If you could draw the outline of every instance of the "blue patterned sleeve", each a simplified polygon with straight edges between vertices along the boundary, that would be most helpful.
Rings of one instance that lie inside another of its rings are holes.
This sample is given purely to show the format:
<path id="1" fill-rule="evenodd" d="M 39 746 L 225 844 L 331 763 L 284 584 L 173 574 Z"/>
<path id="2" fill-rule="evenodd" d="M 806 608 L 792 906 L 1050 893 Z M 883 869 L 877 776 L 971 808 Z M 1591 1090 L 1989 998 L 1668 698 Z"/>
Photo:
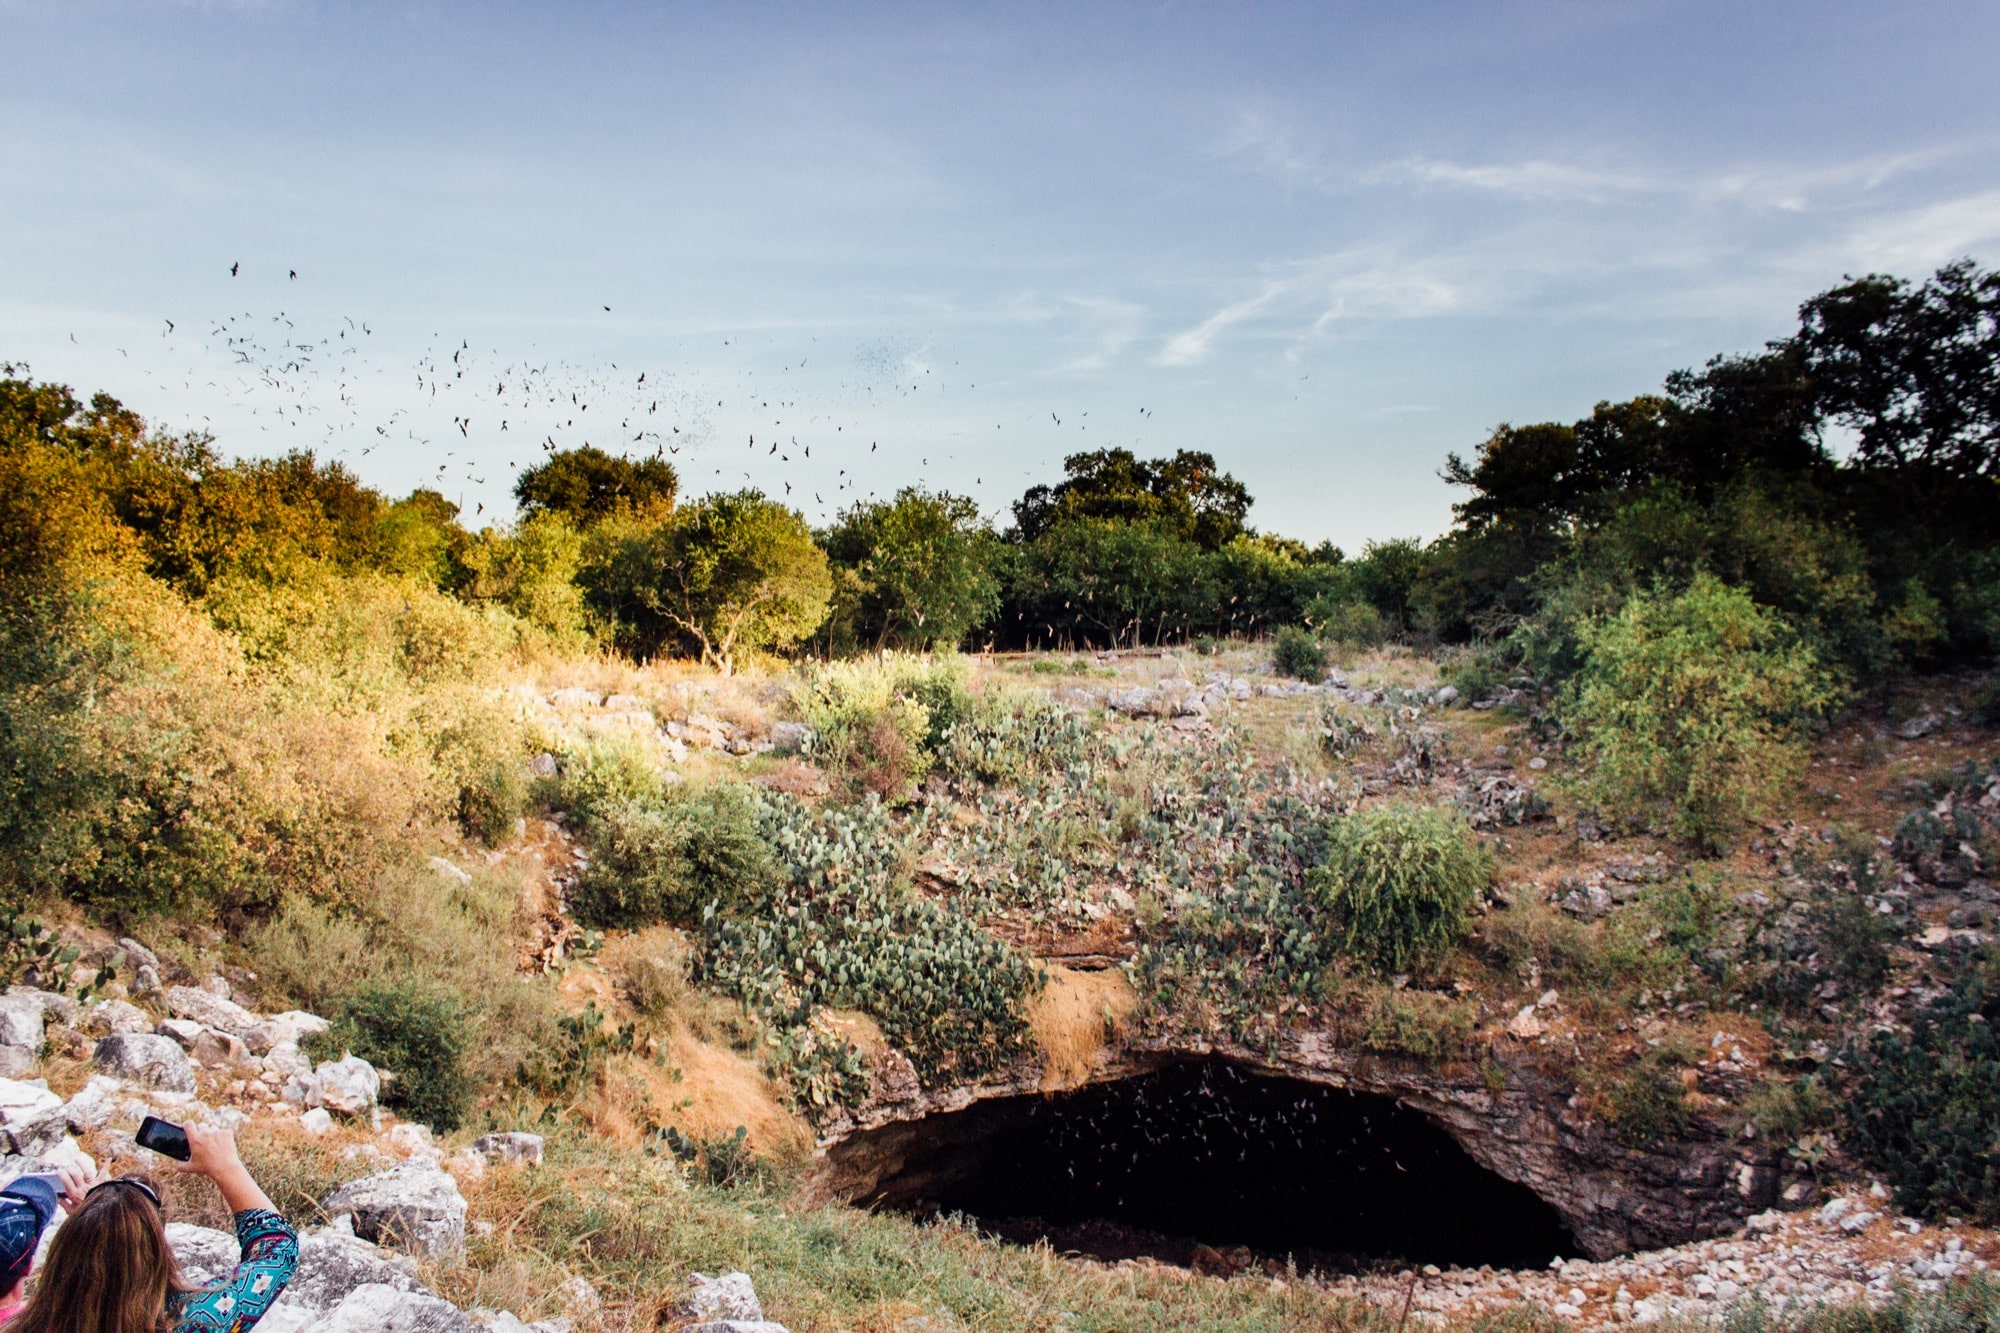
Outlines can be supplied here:
<path id="1" fill-rule="evenodd" d="M 183 1295 L 172 1308 L 174 1333 L 247 1333 L 278 1299 L 293 1276 L 300 1251 L 296 1231 L 282 1216 L 267 1210 L 247 1210 L 236 1215 L 235 1224 L 242 1258 L 227 1281 Z"/>

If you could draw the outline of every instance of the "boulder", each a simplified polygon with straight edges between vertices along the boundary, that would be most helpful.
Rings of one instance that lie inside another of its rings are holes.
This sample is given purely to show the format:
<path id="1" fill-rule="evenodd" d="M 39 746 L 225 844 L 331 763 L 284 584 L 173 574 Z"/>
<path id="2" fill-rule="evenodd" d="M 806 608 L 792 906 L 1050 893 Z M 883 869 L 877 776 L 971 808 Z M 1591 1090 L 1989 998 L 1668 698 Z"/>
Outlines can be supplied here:
<path id="1" fill-rule="evenodd" d="M 1902 739 L 1913 740 L 1926 736 L 1939 729 L 1944 723 L 1944 719 L 1940 714 L 1933 712 L 1926 712 L 1906 721 L 1896 728 L 1896 735 Z"/>
<path id="2" fill-rule="evenodd" d="M 317 1107 L 303 1112 L 299 1117 L 299 1126 L 303 1132 L 316 1137 L 328 1132 L 334 1127 L 330 1112 L 323 1107 Z"/>
<path id="3" fill-rule="evenodd" d="M 775 1322 L 762 1320 L 731 1320 L 705 1321 L 681 1326 L 681 1333 L 790 1333 L 786 1327 Z"/>
<path id="4" fill-rule="evenodd" d="M 764 1315 L 751 1278 L 742 1272 L 726 1272 L 712 1278 L 697 1272 L 690 1276 L 691 1287 L 672 1302 L 668 1312 L 678 1319 L 696 1321 L 761 1321 Z"/>
<path id="5" fill-rule="evenodd" d="M 162 964 L 155 953 L 135 939 L 127 937 L 118 940 L 118 948 L 123 952 L 125 965 L 136 971 L 139 967 L 148 967 L 157 972 Z"/>
<path id="6" fill-rule="evenodd" d="M 476 1333 L 477 1326 L 462 1312 L 440 1297 L 420 1292 L 400 1291 L 388 1285 L 370 1284 L 356 1288 L 320 1318 L 303 1326 L 300 1333 Z"/>
<path id="7" fill-rule="evenodd" d="M 202 1029 L 189 1051 L 196 1061 L 207 1067 L 220 1067 L 248 1062 L 252 1058 L 246 1044 L 237 1036 L 212 1029 Z"/>
<path id="8" fill-rule="evenodd" d="M 796 753 L 803 750 L 811 734 L 810 729 L 804 722 L 780 721 L 771 726 L 769 735 L 774 751 L 781 753 Z"/>
<path id="9" fill-rule="evenodd" d="M 166 1005 L 175 1016 L 240 1037 L 260 1023 L 260 1017 L 222 995 L 218 995 L 209 990 L 176 985 L 165 992 Z"/>
<path id="10" fill-rule="evenodd" d="M 140 966 L 135 971 L 130 991 L 133 995 L 142 996 L 158 994 L 162 989 L 162 983 L 158 967 Z"/>
<path id="11" fill-rule="evenodd" d="M 375 1175 L 345 1184 L 328 1196 L 323 1206 L 330 1217 L 350 1216 L 354 1233 L 362 1238 L 414 1254 L 436 1254 L 461 1249 L 464 1241 L 467 1205 L 454 1180 L 429 1159 L 413 1158 Z"/>
<path id="12" fill-rule="evenodd" d="M 0 1079 L 20 1079 L 32 1074 L 37 1062 L 36 1053 L 23 1047 L 0 1046 Z"/>
<path id="13" fill-rule="evenodd" d="M 307 1037 L 325 1032 L 331 1027 L 328 1020 L 306 1012 L 293 1010 L 268 1017 L 240 1035 L 252 1055 L 267 1056 L 278 1047 L 285 1045 L 295 1046 Z"/>
<path id="14" fill-rule="evenodd" d="M 114 999 L 93 1004 L 83 1011 L 81 1025 L 83 1030 L 93 1036 L 153 1032 L 156 1025 L 152 1017 L 143 1010 L 128 1002 Z"/>
<path id="15" fill-rule="evenodd" d="M 240 1258 L 240 1249 L 235 1236 L 216 1229 L 178 1222 L 169 1222 L 165 1228 L 166 1238 L 181 1268 L 183 1277 L 197 1285 L 204 1285 L 230 1276 Z"/>
<path id="16" fill-rule="evenodd" d="M 1135 716 L 1151 714 L 1158 704 L 1154 691 L 1140 687 L 1111 692 L 1105 699 L 1105 706 L 1113 711 Z"/>
<path id="17" fill-rule="evenodd" d="M 16 1047 L 32 1052 L 39 1052 L 45 1040 L 43 1007 L 27 996 L 8 994 L 0 997 L 0 1046 Z"/>
<path id="18" fill-rule="evenodd" d="M 171 1038 L 184 1049 L 191 1050 L 205 1030 L 200 1023 L 186 1019 L 173 1018 L 161 1021 L 154 1030 L 159 1035 Z"/>
<path id="19" fill-rule="evenodd" d="M 45 1022 L 73 1024 L 81 1008 L 76 1001 L 59 993 L 19 984 L 8 986 L 5 993 L 10 997 L 20 997 L 34 1004 L 42 1011 Z"/>
<path id="20" fill-rule="evenodd" d="M 539 1165 L 543 1160 L 544 1142 L 543 1136 L 522 1132 L 503 1132 L 484 1135 L 474 1140 L 470 1147 L 487 1161 L 494 1164 L 514 1164 Z"/>
<path id="21" fill-rule="evenodd" d="M 171 1038 L 150 1034 L 114 1034 L 97 1041 L 92 1060 L 102 1072 L 149 1088 L 169 1092 L 192 1093 L 196 1090 L 194 1071 L 185 1052 Z"/>
<path id="22" fill-rule="evenodd" d="M 595 708 L 601 705 L 603 697 L 598 691 L 577 687 L 569 687 L 552 691 L 547 695 L 548 703 L 560 708 Z"/>
<path id="23" fill-rule="evenodd" d="M 469 885 L 472 881 L 472 876 L 453 862 L 441 856 L 431 856 L 426 859 L 426 866 L 442 880 L 462 885 Z"/>
<path id="24" fill-rule="evenodd" d="M 285 1043 L 274 1047 L 263 1056 L 262 1063 L 265 1072 L 286 1080 L 298 1075 L 310 1075 L 312 1064 L 295 1043 Z"/>
<path id="25" fill-rule="evenodd" d="M 96 1075 L 64 1105 L 63 1111 L 70 1129 L 78 1133 L 86 1133 L 108 1124 L 118 1113 L 117 1099 L 120 1092 L 118 1080 L 102 1075 Z"/>
<path id="26" fill-rule="evenodd" d="M 319 1092 L 319 1104 L 333 1111 L 349 1115 L 360 1115 L 374 1106 L 379 1098 L 381 1080 L 379 1074 L 370 1063 L 350 1053 L 340 1060 L 320 1063 L 314 1074 Z"/>

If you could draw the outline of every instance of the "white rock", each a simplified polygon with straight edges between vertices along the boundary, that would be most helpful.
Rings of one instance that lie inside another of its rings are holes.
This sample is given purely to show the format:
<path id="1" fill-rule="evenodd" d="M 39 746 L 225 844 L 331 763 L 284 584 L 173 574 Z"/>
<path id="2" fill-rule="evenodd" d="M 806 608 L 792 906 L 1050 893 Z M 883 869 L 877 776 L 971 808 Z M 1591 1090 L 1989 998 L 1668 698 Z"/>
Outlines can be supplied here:
<path id="1" fill-rule="evenodd" d="M 497 1164 L 517 1164 L 538 1165 L 542 1162 L 545 1143 L 542 1136 L 523 1132 L 500 1132 L 481 1136 L 473 1141 L 469 1147 L 490 1162 Z"/>
<path id="2" fill-rule="evenodd" d="M 360 1115 L 375 1105 L 379 1097 L 381 1080 L 379 1074 L 371 1064 L 357 1056 L 349 1054 L 340 1060 L 323 1062 L 316 1068 L 314 1077 L 318 1085 L 320 1104 L 331 1110 L 350 1115 Z"/>
<path id="3" fill-rule="evenodd" d="M 435 1161 L 436 1155 L 431 1132 L 425 1125 L 406 1122 L 391 1126 L 382 1137 L 390 1148 L 406 1155 L 429 1154 Z"/>
<path id="4" fill-rule="evenodd" d="M 691 1287 L 670 1305 L 670 1312 L 680 1319 L 715 1321 L 738 1320 L 758 1321 L 763 1319 L 763 1312 L 750 1277 L 742 1272 L 726 1272 L 715 1277 L 709 1277 L 697 1272 L 690 1276 Z"/>
<path id="5" fill-rule="evenodd" d="M 171 1038 L 184 1049 L 191 1050 L 205 1029 L 201 1024 L 192 1020 L 175 1018 L 160 1021 L 155 1030 L 158 1035 Z"/>
<path id="6" fill-rule="evenodd" d="M 345 1184 L 326 1198 L 324 1206 L 329 1216 L 352 1216 L 354 1232 L 362 1238 L 416 1254 L 432 1254 L 457 1250 L 463 1247 L 467 1204 L 452 1178 L 431 1161 L 418 1158 L 405 1161 L 384 1172 Z"/>
<path id="7" fill-rule="evenodd" d="M 114 1034 L 99 1040 L 92 1057 L 97 1067 L 106 1073 L 148 1088 L 172 1092 L 194 1093 L 196 1087 L 194 1072 L 185 1052 L 170 1038 L 149 1034 Z"/>
<path id="8" fill-rule="evenodd" d="M 1850 1234 L 1862 1232 L 1877 1218 L 1877 1213 L 1864 1210 L 1843 1216 L 1838 1224 L 1842 1231 Z"/>
<path id="9" fill-rule="evenodd" d="M 298 1119 L 299 1126 L 305 1133 L 317 1137 L 330 1131 L 333 1127 L 333 1121 L 330 1112 L 322 1106 L 313 1108 L 301 1113 Z"/>
<path id="10" fill-rule="evenodd" d="M 150 1033 L 154 1027 L 151 1015 L 139 1007 L 123 1001 L 102 1001 L 83 1010 L 82 1029 L 94 1037 L 109 1037 L 114 1033 Z"/>
<path id="11" fill-rule="evenodd" d="M 305 1333 L 468 1333 L 477 1326 L 453 1305 L 436 1296 L 418 1292 L 402 1291 L 387 1285 L 371 1284 L 357 1287 L 317 1321 L 305 1325 Z"/>
<path id="12" fill-rule="evenodd" d="M 258 1016 L 223 995 L 219 995 L 210 990 L 176 985 L 165 992 L 166 1005 L 175 1016 L 240 1037 L 261 1021 Z"/>
<path id="13" fill-rule="evenodd" d="M 116 1099 L 121 1089 L 120 1080 L 102 1075 L 95 1075 L 64 1105 L 63 1111 L 71 1130 L 82 1133 L 99 1128 L 111 1121 L 117 1113 Z"/>
<path id="14" fill-rule="evenodd" d="M 328 1020 L 312 1014 L 294 1010 L 269 1017 L 240 1034 L 252 1054 L 265 1057 L 278 1047 L 286 1045 L 296 1046 L 307 1037 L 328 1031 L 330 1025 Z"/>
<path id="15" fill-rule="evenodd" d="M 427 857 L 426 865 L 440 878 L 453 883 L 468 885 L 472 882 L 472 876 L 467 872 L 446 858 L 439 856 Z"/>
<path id="16" fill-rule="evenodd" d="M 32 1075 L 39 1061 L 36 1052 L 20 1047 L 0 1046 L 0 1078 L 23 1079 Z"/>
<path id="17" fill-rule="evenodd" d="M 118 947 L 123 952 L 125 965 L 134 969 L 141 967 L 149 967 L 157 971 L 161 965 L 159 959 L 155 953 L 135 939 L 127 937 L 118 940 Z"/>
<path id="18" fill-rule="evenodd" d="M 40 1052 L 45 1039 L 44 1012 L 42 1006 L 26 996 L 0 995 L 0 1046 L 16 1047 L 32 1052 Z"/>
<path id="19" fill-rule="evenodd" d="M 27 1124 L 63 1105 L 63 1099 L 49 1090 L 44 1079 L 28 1080 L 0 1079 L 0 1127 L 10 1131 Z"/>
<path id="20" fill-rule="evenodd" d="M 311 1064 L 295 1043 L 285 1042 L 272 1048 L 263 1056 L 262 1065 L 264 1071 L 288 1079 L 296 1075 L 311 1074 Z"/>
<path id="21" fill-rule="evenodd" d="M 1821 1222 L 1830 1224 L 1838 1222 L 1856 1207 L 1853 1200 L 1843 1197 L 1838 1197 L 1828 1202 L 1818 1210 L 1817 1217 Z"/>

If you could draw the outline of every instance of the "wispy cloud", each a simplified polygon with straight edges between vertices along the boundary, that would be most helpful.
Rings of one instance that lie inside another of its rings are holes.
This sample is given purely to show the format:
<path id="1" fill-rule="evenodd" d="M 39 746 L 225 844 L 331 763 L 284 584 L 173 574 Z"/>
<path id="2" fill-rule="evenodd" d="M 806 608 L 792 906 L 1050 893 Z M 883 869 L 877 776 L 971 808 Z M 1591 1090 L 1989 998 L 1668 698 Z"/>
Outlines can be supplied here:
<path id="1" fill-rule="evenodd" d="M 2000 239 L 2000 190 L 1990 190 L 1876 218 L 1858 227 L 1846 248 L 1865 267 L 1907 274 L 1927 270 L 1971 252 L 1975 247 Z"/>
<path id="2" fill-rule="evenodd" d="M 1298 342 L 1324 335 L 1333 324 L 1348 317 L 1407 318 L 1437 314 L 1463 304 L 1466 286 L 1446 275 L 1441 264 L 1410 260 L 1378 250 L 1342 252 L 1305 261 L 1281 277 L 1266 280 L 1258 293 L 1222 306 L 1196 324 L 1169 338 L 1157 359 L 1165 366 L 1186 366 L 1204 359 L 1227 332 L 1252 321 L 1266 320 L 1275 332 Z"/>

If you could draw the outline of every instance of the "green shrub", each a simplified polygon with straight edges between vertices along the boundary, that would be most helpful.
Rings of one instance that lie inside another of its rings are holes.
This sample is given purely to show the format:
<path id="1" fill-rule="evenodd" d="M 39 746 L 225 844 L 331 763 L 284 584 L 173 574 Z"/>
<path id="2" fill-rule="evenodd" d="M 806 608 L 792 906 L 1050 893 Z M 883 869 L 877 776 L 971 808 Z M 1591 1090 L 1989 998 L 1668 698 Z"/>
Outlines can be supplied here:
<path id="1" fill-rule="evenodd" d="M 1843 1055 L 1855 1078 L 1846 1102 L 1848 1143 L 1860 1158 L 1884 1173 L 1894 1187 L 1898 1206 L 1912 1215 L 1934 1218 L 1953 1213 L 1969 1214 L 1989 1224 L 2000 1220 L 2000 1041 L 1994 1030 L 2000 1022 L 2000 965 L 1990 958 L 1964 976 L 1951 992 L 1915 1015 L 1908 1032 L 1880 1032 Z"/>
<path id="2" fill-rule="evenodd" d="M 526 767 L 516 759 L 492 762 L 477 779 L 461 788 L 458 805 L 459 820 L 464 828 L 490 845 L 496 845 L 513 836 L 516 823 L 527 811 L 531 802 L 532 788 Z"/>
<path id="3" fill-rule="evenodd" d="M 1782 621 L 1743 592 L 1702 574 L 1681 594 L 1636 593 L 1617 614 L 1587 623 L 1579 634 L 1587 660 L 1564 693 L 1561 713 L 1587 767 L 1580 793 L 1600 808 L 1618 817 L 1663 816 L 1681 836 L 1711 847 L 1765 810 L 1804 769 L 1808 755 L 1806 729 L 1842 698 L 1836 679 Z"/>
<path id="4" fill-rule="evenodd" d="M 638 738 L 627 735 L 609 735 L 595 738 L 562 753 L 560 781 L 555 794 L 555 802 L 586 827 L 603 819 L 610 811 L 658 798 L 664 787 L 660 759 Z"/>
<path id="5" fill-rule="evenodd" d="M 964 659 L 885 654 L 874 658 L 812 666 L 803 669 L 791 692 L 795 708 L 810 730 L 805 752 L 820 765 L 847 777 L 855 788 L 893 801 L 926 778 L 949 731 L 972 713 L 973 703 L 966 688 Z"/>
<path id="6" fill-rule="evenodd" d="M 685 925 L 697 923 L 708 910 L 734 915 L 767 892 L 773 869 L 769 850 L 758 834 L 755 816 L 738 785 L 720 784 L 693 792 L 637 797 L 599 809 L 588 829 L 593 858 L 578 882 L 573 907 L 578 921 L 597 927 L 640 927 L 664 922 Z"/>
<path id="7" fill-rule="evenodd" d="M 471 1007 L 456 993 L 426 981 L 413 979 L 366 984 L 344 998 L 330 1031 L 312 1039 L 310 1049 L 315 1056 L 333 1057 L 346 1048 L 391 1075 L 382 1092 L 382 1103 L 445 1133 L 462 1125 L 477 1093 L 467 1062 L 475 1040 Z"/>
<path id="8" fill-rule="evenodd" d="M 1475 1025 L 1475 1012 L 1465 1004 L 1429 992 L 1382 988 L 1370 997 L 1363 1007 L 1355 1039 L 1363 1049 L 1380 1053 L 1404 1055 L 1431 1061 L 1443 1060 L 1463 1051 Z"/>
<path id="9" fill-rule="evenodd" d="M 1685 1088 L 1671 1059 L 1656 1050 L 1650 1051 L 1614 1078 L 1605 1092 L 1606 1110 L 1622 1138 L 1636 1146 L 1647 1146 L 1683 1135 L 1693 1119 Z"/>
<path id="10" fill-rule="evenodd" d="M 1278 631 L 1273 644 L 1273 664 L 1278 673 L 1316 685 L 1325 678 L 1326 660 L 1324 650 L 1312 633 L 1299 627 L 1287 626 Z"/>
<path id="11" fill-rule="evenodd" d="M 637 1043 L 637 1024 L 626 1023 L 606 1032 L 606 1018 L 592 1002 L 580 1012 L 559 1016 L 548 1041 L 524 1060 L 518 1073 L 519 1081 L 537 1094 L 570 1106 L 588 1089 L 605 1060 L 614 1055 L 632 1053 Z"/>
<path id="12" fill-rule="evenodd" d="M 1469 934 L 1471 913 L 1492 874 L 1492 852 L 1476 841 L 1462 813 L 1432 806 L 1395 802 L 1333 821 L 1328 831 L 1323 861 L 1307 875 L 1307 893 L 1334 918 L 1341 948 L 1383 972 L 1403 972 L 1432 963 Z"/>
<path id="13" fill-rule="evenodd" d="M 1388 641 L 1392 634 L 1392 627 L 1376 607 L 1366 600 L 1323 595 L 1309 603 L 1305 610 L 1305 620 L 1324 641 L 1352 649 L 1376 647 Z"/>

